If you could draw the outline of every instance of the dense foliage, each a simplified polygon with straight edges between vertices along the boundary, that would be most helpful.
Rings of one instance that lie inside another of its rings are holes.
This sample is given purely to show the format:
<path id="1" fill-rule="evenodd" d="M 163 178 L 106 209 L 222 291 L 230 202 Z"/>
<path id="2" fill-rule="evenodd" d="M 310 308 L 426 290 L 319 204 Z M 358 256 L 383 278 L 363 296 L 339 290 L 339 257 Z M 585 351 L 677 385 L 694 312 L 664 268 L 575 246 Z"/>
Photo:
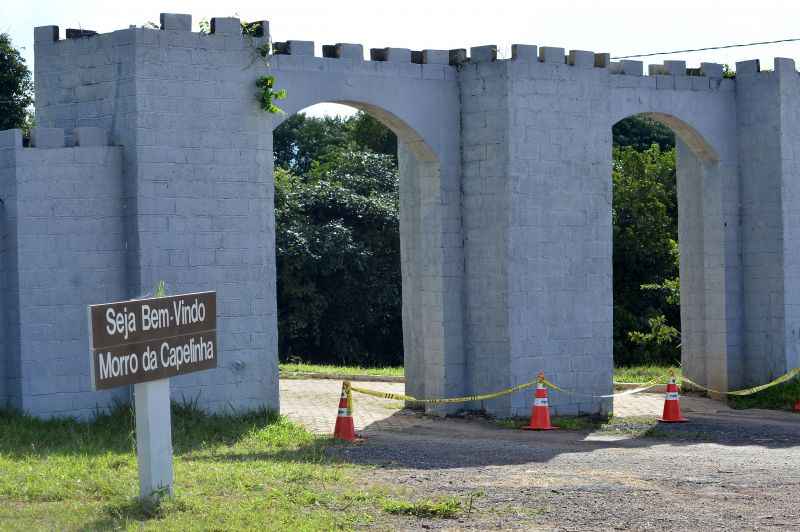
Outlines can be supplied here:
<path id="1" fill-rule="evenodd" d="M 361 112 L 350 118 L 315 118 L 300 114 L 290 117 L 275 131 L 276 195 L 280 354 L 283 361 L 297 357 L 303 361 L 384 365 L 402 363 L 401 291 L 396 156 L 397 138 L 378 121 Z M 631 117 L 614 126 L 613 183 L 614 356 L 617 364 L 678 361 L 679 355 L 679 301 L 676 192 L 674 140 L 671 130 L 645 117 Z"/>
<path id="2" fill-rule="evenodd" d="M 15 128 L 28 128 L 28 110 L 33 102 L 33 88 L 30 71 L 20 53 L 12 46 L 9 35 L 0 32 L 0 131 Z"/>
<path id="3" fill-rule="evenodd" d="M 369 150 L 359 140 L 358 131 L 373 119 L 362 114 L 350 119 L 330 118 L 321 119 L 295 115 L 276 131 L 276 241 L 278 264 L 278 298 L 280 353 L 283 361 L 298 357 L 304 361 L 367 365 L 402 364 L 401 282 L 400 273 L 397 165 L 393 156 Z"/>
<path id="4" fill-rule="evenodd" d="M 614 361 L 619 365 L 661 362 L 675 362 L 679 357 L 679 301 L 677 223 L 677 204 L 674 148 L 664 151 L 656 143 L 648 149 L 640 152 L 633 147 L 613 147 L 613 276 L 614 310 Z"/>

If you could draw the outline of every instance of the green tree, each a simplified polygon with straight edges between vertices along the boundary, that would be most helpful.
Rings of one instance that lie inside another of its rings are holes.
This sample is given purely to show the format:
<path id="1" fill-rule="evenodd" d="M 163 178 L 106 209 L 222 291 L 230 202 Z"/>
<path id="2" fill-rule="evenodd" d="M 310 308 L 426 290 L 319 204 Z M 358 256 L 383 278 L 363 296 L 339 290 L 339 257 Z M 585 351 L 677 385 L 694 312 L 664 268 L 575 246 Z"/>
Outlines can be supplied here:
<path id="1" fill-rule="evenodd" d="M 349 124 L 353 140 L 358 148 L 388 155 L 396 158 L 397 152 L 397 138 L 395 134 L 380 122 L 365 112 L 360 112 L 351 118 Z"/>
<path id="2" fill-rule="evenodd" d="M 30 72 L 23 58 L 17 49 L 13 48 L 10 37 L 3 32 L 0 36 L 0 130 L 28 127 L 29 109 L 33 102 L 33 89 Z"/>
<path id="3" fill-rule="evenodd" d="M 614 145 L 620 147 L 632 147 L 639 151 L 646 151 L 654 144 L 658 144 L 663 152 L 675 147 L 674 134 L 670 128 L 644 115 L 635 115 L 620 121 L 614 125 L 612 129 Z"/>
<path id="4" fill-rule="evenodd" d="M 613 277 L 614 303 L 614 350 L 615 362 L 620 365 L 648 362 L 674 362 L 679 356 L 678 248 L 677 241 L 677 204 L 674 148 L 664 151 L 654 143 L 648 150 L 638 151 L 634 147 L 614 148 L 613 155 Z"/>
<path id="5" fill-rule="evenodd" d="M 349 119 L 337 117 L 310 117 L 302 113 L 297 113 L 288 118 L 273 132 L 273 145 L 275 161 L 275 165 L 283 168 L 297 175 L 303 175 L 308 172 L 315 161 L 321 161 L 327 154 L 346 149 L 354 143 L 348 125 Z"/>
<path id="6" fill-rule="evenodd" d="M 327 152 L 323 162 L 315 161 L 306 175 L 299 176 L 281 168 L 276 170 L 276 245 L 277 249 L 279 337 L 281 359 L 297 356 L 309 361 L 368 364 L 402 364 L 401 286 L 399 253 L 398 180 L 396 164 L 391 156 L 364 151 L 341 150 Z"/>
<path id="7" fill-rule="evenodd" d="M 322 162 L 328 157 L 343 150 L 366 151 L 388 155 L 396 159 L 397 149 L 397 136 L 381 123 L 366 113 L 360 111 L 349 117 L 314 117 L 299 113 L 291 116 L 275 130 L 273 137 L 275 164 L 296 174 L 302 175 L 308 172 L 314 162 Z"/>

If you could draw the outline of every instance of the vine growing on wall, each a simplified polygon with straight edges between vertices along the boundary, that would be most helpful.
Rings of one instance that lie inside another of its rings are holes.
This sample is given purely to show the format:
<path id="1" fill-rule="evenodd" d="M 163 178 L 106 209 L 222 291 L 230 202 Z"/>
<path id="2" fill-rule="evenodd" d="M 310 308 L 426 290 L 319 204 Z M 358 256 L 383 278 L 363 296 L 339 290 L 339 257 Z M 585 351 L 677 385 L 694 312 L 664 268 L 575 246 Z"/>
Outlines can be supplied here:
<path id="1" fill-rule="evenodd" d="M 283 112 L 284 111 L 273 102 L 276 100 L 281 100 L 286 98 L 287 94 L 286 89 L 274 90 L 275 77 L 270 75 L 259 77 L 256 84 L 260 91 L 259 98 L 261 109 L 266 112 L 274 114 Z"/>
<path id="2" fill-rule="evenodd" d="M 258 90 L 258 99 L 262 110 L 272 114 L 282 113 L 283 111 L 274 101 L 286 99 L 287 93 L 286 89 L 275 90 L 275 77 L 270 74 L 257 78 L 256 83 Z M 254 61 L 260 59 L 266 66 L 270 67 L 269 57 L 272 52 L 272 45 L 270 40 L 259 45 L 255 39 L 264 37 L 264 29 L 261 23 L 242 21 L 240 23 L 243 37 L 247 39 L 254 53 Z M 211 32 L 211 24 L 207 19 L 203 19 L 198 23 L 200 33 L 207 34 Z"/>

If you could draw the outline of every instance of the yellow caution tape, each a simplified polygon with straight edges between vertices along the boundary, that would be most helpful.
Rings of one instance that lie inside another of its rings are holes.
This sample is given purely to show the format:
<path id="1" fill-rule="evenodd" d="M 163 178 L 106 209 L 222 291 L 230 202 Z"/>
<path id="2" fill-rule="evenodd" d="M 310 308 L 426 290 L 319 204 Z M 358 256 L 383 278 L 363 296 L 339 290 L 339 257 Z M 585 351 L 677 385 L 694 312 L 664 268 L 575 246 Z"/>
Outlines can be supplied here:
<path id="1" fill-rule="evenodd" d="M 680 380 L 700 389 L 713 393 L 740 396 L 744 396 L 751 395 L 768 388 L 788 381 L 800 374 L 800 368 L 794 368 L 785 374 L 766 384 L 740 390 L 725 392 L 713 389 L 700 385 L 686 377 L 680 377 Z"/>
<path id="2" fill-rule="evenodd" d="M 349 381 L 343 381 L 347 391 L 348 404 L 352 411 L 352 398 L 351 391 L 378 398 L 425 404 L 451 404 L 493 399 L 514 393 L 534 386 L 540 382 L 551 389 L 568 394 L 596 398 L 611 398 L 643 392 L 659 384 L 663 384 L 667 376 L 654 379 L 634 389 L 612 394 L 596 395 L 577 392 L 565 389 L 553 383 L 540 375 L 537 379 L 495 392 L 461 397 L 432 399 L 420 399 L 407 395 L 388 392 L 381 392 L 353 386 Z M 800 368 L 796 368 L 770 382 L 759 386 L 735 391 L 723 392 L 702 386 L 685 377 L 675 377 L 675 378 L 703 390 L 714 393 L 742 396 L 753 394 L 768 388 L 788 381 L 800 374 Z"/>
<path id="3" fill-rule="evenodd" d="M 542 379 L 543 384 L 550 388 L 567 394 L 595 398 L 611 398 L 629 395 L 645 391 L 661 383 L 661 379 L 657 378 L 643 384 L 639 387 L 621 392 L 617 393 L 600 395 L 589 394 L 567 390 L 558 386 L 547 379 Z"/>
<path id="4" fill-rule="evenodd" d="M 454 398 L 426 399 L 418 399 L 408 395 L 386 392 L 382 392 L 351 386 L 348 382 L 349 389 L 355 392 L 374 397 L 393 400 L 419 403 L 426 404 L 450 404 L 492 399 L 511 394 L 535 386 L 539 379 L 521 384 L 495 392 Z"/>

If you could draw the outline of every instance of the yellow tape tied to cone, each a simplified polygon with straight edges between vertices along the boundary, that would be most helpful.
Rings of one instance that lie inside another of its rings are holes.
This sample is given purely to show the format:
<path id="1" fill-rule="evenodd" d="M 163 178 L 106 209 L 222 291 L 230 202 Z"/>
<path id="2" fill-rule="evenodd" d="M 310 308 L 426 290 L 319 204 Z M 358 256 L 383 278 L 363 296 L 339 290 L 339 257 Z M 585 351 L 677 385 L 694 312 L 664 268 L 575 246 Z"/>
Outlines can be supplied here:
<path id="1" fill-rule="evenodd" d="M 345 381 L 348 390 L 377 398 L 425 404 L 452 404 L 492 399 L 515 393 L 534 386 L 539 382 L 554 390 L 573 395 L 597 398 L 611 398 L 643 392 L 663 382 L 667 376 L 651 380 L 640 387 L 634 389 L 612 394 L 595 395 L 567 390 L 541 376 L 534 380 L 491 393 L 451 398 L 421 399 L 407 395 L 388 392 L 381 392 L 352 386 L 349 381 Z M 779 384 L 789 381 L 800 374 L 800 368 L 795 368 L 768 383 L 761 385 L 741 390 L 724 392 L 705 387 L 685 377 L 674 377 L 699 389 L 713 393 L 740 396 L 750 395 Z M 352 398 L 350 397 L 349 401 L 352 406 Z"/>

